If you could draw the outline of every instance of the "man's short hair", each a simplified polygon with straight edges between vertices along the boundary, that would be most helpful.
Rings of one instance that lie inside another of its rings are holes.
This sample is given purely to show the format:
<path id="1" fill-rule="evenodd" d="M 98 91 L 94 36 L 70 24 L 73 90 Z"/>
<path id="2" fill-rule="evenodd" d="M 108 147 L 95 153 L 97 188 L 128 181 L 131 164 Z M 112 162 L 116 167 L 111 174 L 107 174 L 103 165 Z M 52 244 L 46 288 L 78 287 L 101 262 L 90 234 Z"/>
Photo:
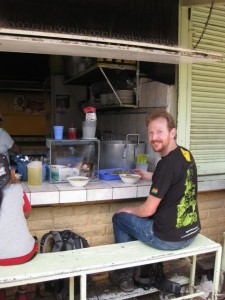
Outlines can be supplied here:
<path id="1" fill-rule="evenodd" d="M 158 110 L 156 111 L 155 111 L 151 113 L 149 113 L 146 117 L 146 125 L 148 126 L 150 122 L 159 118 L 163 118 L 166 119 L 167 123 L 168 129 L 171 130 L 174 128 L 176 128 L 176 124 L 174 119 L 171 114 L 165 111 L 162 111 Z"/>

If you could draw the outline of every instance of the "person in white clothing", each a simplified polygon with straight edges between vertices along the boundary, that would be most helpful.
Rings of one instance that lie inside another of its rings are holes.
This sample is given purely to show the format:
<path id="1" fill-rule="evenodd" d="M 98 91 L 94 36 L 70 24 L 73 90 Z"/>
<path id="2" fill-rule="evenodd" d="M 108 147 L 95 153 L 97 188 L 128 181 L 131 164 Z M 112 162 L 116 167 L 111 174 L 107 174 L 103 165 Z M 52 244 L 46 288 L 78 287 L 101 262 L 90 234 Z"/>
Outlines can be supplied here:
<path id="1" fill-rule="evenodd" d="M 30 213 L 31 207 L 30 203 L 26 195 L 23 191 L 22 185 L 18 183 L 14 176 L 13 178 L 11 174 L 14 174 L 14 170 L 10 171 L 8 161 L 6 156 L 0 153 L 0 242 L 0 265 L 1 267 L 13 265 L 22 264 L 32 259 L 36 254 L 38 250 L 38 244 L 35 238 L 30 233 L 27 225 L 26 218 L 28 218 Z M 17 293 L 17 300 L 27 300 L 26 286 L 20 286 Z M 4 289 L 0 289 L 0 300 L 6 300 L 6 295 Z"/>
<path id="2" fill-rule="evenodd" d="M 20 150 L 18 145 L 17 145 L 9 134 L 2 128 L 0 128 L 0 153 L 1 153 L 7 156 L 9 162 L 9 156 L 8 151 L 14 152 L 18 152 L 18 154 Z M 0 125 L 2 121 L 3 121 L 2 116 L 0 113 Z"/>

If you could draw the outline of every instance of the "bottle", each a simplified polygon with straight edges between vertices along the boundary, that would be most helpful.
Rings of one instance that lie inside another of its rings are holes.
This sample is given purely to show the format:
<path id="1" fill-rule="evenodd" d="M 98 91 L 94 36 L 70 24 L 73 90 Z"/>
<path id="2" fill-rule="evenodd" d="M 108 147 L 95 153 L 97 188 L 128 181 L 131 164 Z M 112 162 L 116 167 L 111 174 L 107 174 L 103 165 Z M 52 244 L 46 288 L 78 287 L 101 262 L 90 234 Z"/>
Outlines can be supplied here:
<path id="1" fill-rule="evenodd" d="M 87 106 L 89 107 L 84 108 L 84 111 L 86 115 L 85 120 L 88 122 L 93 121 L 97 121 L 96 110 L 96 108 L 91 106 Z"/>
<path id="2" fill-rule="evenodd" d="M 68 129 L 68 139 L 71 140 L 75 140 L 76 138 L 76 128 L 75 128 L 73 123 L 71 123 L 71 125 Z"/>

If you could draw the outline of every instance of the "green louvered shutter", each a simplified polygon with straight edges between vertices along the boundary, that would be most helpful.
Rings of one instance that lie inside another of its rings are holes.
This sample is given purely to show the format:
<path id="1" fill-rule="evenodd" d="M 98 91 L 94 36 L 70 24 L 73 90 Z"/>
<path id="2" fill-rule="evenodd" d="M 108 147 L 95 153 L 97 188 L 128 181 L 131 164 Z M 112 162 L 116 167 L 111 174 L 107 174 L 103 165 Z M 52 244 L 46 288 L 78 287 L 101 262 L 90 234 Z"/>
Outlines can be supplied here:
<path id="1" fill-rule="evenodd" d="M 195 158 L 198 168 L 198 174 L 214 174 L 225 173 L 225 5 L 213 8 L 209 24 L 201 41 L 196 49 L 211 51 L 222 52 L 224 58 L 222 63 L 193 64 L 191 78 L 192 82 L 191 89 L 191 117 L 190 140 L 190 148 Z M 198 8 L 191 8 L 191 21 L 193 33 L 192 38 L 192 45 L 196 45 L 204 27 L 209 13 L 210 7 Z"/>

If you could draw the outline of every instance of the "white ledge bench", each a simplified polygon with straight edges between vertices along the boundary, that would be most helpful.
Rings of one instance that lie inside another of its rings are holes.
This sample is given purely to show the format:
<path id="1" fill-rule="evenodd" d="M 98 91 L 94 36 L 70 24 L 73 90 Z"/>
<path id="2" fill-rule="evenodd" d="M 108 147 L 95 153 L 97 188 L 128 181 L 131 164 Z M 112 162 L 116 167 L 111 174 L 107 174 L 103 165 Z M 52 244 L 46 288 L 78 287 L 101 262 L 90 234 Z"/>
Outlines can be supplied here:
<path id="1" fill-rule="evenodd" d="M 215 252 L 215 259 L 213 285 L 212 299 L 217 299 L 219 283 L 222 249 L 221 245 L 199 234 L 191 245 L 181 250 L 170 251 L 158 250 L 150 247 L 138 241 L 119 244 L 113 244 L 93 247 L 63 252 L 39 254 L 31 261 L 21 265 L 0 267 L 0 288 L 6 288 L 25 284 L 29 284 L 65 278 L 70 278 L 70 300 L 74 300 L 74 276 L 80 276 L 80 300 L 87 300 L 87 275 L 99 273 L 113 270 L 159 262 L 163 262 L 188 257 L 192 257 L 192 265 L 190 273 L 189 286 L 189 294 L 175 299 L 188 299 L 202 294 L 194 291 L 196 264 L 197 255 Z"/>

